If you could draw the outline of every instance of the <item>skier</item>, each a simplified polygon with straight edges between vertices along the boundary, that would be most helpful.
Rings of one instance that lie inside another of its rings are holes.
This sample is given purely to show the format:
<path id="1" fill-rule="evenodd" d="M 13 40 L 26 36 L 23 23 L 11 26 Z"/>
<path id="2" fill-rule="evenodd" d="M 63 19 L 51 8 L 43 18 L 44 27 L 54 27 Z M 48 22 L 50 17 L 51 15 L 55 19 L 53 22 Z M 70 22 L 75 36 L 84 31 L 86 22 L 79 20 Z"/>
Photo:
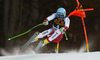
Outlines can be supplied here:
<path id="1" fill-rule="evenodd" d="M 70 23 L 70 19 L 66 16 L 66 10 L 63 8 L 58 8 L 57 12 L 55 13 L 54 13 L 48 17 L 43 21 L 43 25 L 48 25 L 48 22 L 52 20 L 54 20 L 54 22 L 52 28 L 51 28 L 40 33 L 39 32 L 39 36 L 38 34 L 33 41 L 31 43 L 35 42 L 44 37 L 47 36 L 47 37 L 42 43 L 42 47 L 51 42 L 53 42 L 51 41 L 58 43 L 56 42 L 60 42 L 63 37 L 63 36 L 65 32 L 69 27 Z"/>

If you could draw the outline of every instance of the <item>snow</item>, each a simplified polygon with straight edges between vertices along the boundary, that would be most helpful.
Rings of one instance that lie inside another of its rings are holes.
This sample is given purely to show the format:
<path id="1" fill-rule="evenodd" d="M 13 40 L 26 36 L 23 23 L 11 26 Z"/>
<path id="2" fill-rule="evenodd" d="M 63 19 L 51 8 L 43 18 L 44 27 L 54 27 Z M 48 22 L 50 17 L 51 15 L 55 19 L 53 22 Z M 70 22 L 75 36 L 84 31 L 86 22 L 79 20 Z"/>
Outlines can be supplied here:
<path id="1" fill-rule="evenodd" d="M 42 54 L 34 54 L 22 55 L 8 56 L 2 56 L 1 55 L 0 60 L 100 60 L 100 52 L 87 52 L 85 53 L 50 53 L 46 54 L 48 53 Z"/>

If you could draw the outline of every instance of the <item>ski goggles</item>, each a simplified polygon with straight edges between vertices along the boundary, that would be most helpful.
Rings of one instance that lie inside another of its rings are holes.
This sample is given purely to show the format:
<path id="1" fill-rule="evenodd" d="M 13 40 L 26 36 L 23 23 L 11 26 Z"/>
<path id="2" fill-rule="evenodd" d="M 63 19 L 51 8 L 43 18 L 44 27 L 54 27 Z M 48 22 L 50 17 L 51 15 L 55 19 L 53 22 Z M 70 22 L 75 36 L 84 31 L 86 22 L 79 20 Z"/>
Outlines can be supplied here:
<path id="1" fill-rule="evenodd" d="M 62 15 L 57 15 L 57 18 L 64 18 L 64 16 Z"/>
<path id="2" fill-rule="evenodd" d="M 57 13 L 57 18 L 60 18 L 58 17 L 63 18 L 64 18 L 64 15 L 60 13 Z"/>

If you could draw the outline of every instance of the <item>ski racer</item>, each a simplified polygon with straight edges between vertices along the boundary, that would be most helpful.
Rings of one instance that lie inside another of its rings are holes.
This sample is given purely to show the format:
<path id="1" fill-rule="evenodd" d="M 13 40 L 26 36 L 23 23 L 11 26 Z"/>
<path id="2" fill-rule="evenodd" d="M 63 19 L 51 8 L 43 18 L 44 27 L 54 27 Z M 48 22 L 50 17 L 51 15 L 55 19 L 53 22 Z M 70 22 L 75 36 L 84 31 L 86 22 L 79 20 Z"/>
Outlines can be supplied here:
<path id="1" fill-rule="evenodd" d="M 40 33 L 39 33 L 31 43 L 35 42 L 44 37 L 47 36 L 47 37 L 42 43 L 42 47 L 49 43 L 53 41 L 54 42 L 56 43 L 61 41 L 65 32 L 69 27 L 70 23 L 70 19 L 66 16 L 66 10 L 63 8 L 58 8 L 57 12 L 55 13 L 54 13 L 48 17 L 43 21 L 43 25 L 48 25 L 49 21 L 54 20 L 54 22 L 52 26 L 52 28 L 51 28 Z"/>

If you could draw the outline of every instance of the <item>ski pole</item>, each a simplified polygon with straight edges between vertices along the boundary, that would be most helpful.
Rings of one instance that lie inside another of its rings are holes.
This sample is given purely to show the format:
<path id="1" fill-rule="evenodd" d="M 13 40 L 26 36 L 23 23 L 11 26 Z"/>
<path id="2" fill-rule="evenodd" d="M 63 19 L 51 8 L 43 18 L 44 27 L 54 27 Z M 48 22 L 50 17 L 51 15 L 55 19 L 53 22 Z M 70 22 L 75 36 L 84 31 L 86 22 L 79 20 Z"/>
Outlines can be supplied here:
<path id="1" fill-rule="evenodd" d="M 67 32 L 64 33 L 65 35 L 66 40 L 68 40 L 66 33 Z"/>
<path id="2" fill-rule="evenodd" d="M 10 38 L 7 40 L 11 40 L 18 37 L 28 33 L 33 29 L 39 26 L 43 25 L 43 23 L 39 24 L 33 27 L 27 31 L 23 33 Z"/>

